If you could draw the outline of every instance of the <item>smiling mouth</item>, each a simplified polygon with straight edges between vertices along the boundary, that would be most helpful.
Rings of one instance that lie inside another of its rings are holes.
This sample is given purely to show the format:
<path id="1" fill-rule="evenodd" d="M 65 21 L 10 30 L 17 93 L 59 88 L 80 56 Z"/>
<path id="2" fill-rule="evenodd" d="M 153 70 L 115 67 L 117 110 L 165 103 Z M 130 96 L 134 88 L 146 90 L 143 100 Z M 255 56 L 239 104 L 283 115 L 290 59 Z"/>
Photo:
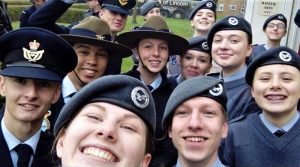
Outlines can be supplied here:
<path id="1" fill-rule="evenodd" d="M 286 96 L 282 95 L 269 95 L 265 96 L 266 99 L 272 101 L 281 101 L 286 99 Z"/>
<path id="2" fill-rule="evenodd" d="M 201 137 L 184 137 L 185 140 L 191 142 L 203 142 L 209 138 Z"/>
<path id="3" fill-rule="evenodd" d="M 110 152 L 94 147 L 87 147 L 85 148 L 84 148 L 82 152 L 87 155 L 94 156 L 92 157 L 100 158 L 102 160 L 112 162 L 118 162 L 118 158 Z"/>

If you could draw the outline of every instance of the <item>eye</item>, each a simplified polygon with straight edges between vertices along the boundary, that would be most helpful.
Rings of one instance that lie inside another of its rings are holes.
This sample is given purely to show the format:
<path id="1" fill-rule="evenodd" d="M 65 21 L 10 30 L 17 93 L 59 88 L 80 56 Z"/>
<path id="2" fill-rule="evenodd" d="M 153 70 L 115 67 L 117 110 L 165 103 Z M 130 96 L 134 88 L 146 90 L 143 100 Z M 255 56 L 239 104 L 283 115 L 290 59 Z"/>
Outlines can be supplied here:
<path id="1" fill-rule="evenodd" d="M 186 110 L 178 110 L 180 111 L 176 111 L 175 114 L 176 116 L 183 117 L 189 115 L 189 112 Z"/>
<path id="2" fill-rule="evenodd" d="M 52 82 L 46 81 L 38 81 L 38 85 L 41 87 L 50 87 L 54 84 Z"/>
<path id="3" fill-rule="evenodd" d="M 20 84 L 26 84 L 26 79 L 24 78 L 15 78 L 15 82 L 16 82 Z"/>
<path id="4" fill-rule="evenodd" d="M 89 113 L 91 114 L 87 114 L 86 116 L 88 119 L 89 120 L 93 122 L 100 122 L 98 121 L 102 122 L 103 121 L 102 117 L 98 116 L 100 115 L 93 114 Z"/>
<path id="5" fill-rule="evenodd" d="M 184 57 L 184 59 L 189 60 L 193 59 L 192 58 L 192 56 L 188 54 L 185 54 Z"/>
<path id="6" fill-rule="evenodd" d="M 124 124 L 120 126 L 122 129 L 128 130 L 134 132 L 138 131 L 136 129 L 136 128 L 133 127 L 133 125 L 125 124 Z"/>
<path id="7" fill-rule="evenodd" d="M 270 77 L 266 76 L 262 76 L 258 78 L 260 79 L 258 80 L 265 82 L 270 80 Z"/>
<path id="8" fill-rule="evenodd" d="M 204 110 L 203 115 L 209 118 L 211 118 L 215 116 L 216 114 L 215 115 L 216 112 L 209 110 L 206 111 L 205 112 Z"/>

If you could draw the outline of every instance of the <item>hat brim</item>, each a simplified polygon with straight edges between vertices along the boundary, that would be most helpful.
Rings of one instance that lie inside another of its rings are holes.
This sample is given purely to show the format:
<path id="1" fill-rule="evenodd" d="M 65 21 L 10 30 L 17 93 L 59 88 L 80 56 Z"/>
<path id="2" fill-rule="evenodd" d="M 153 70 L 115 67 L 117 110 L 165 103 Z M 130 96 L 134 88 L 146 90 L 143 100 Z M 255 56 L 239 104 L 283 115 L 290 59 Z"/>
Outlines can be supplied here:
<path id="1" fill-rule="evenodd" d="M 103 8 L 108 9 L 108 10 L 116 12 L 127 15 L 131 15 L 131 12 L 129 11 L 116 6 L 109 6 L 103 5 Z"/>
<path id="2" fill-rule="evenodd" d="M 124 33 L 119 35 L 117 38 L 118 43 L 120 43 L 132 48 L 136 47 L 137 43 L 141 40 L 143 39 L 150 38 L 159 39 L 167 41 L 169 45 L 169 54 L 172 55 L 180 55 L 184 53 L 188 50 L 189 46 L 189 45 L 188 41 L 184 39 L 184 38 L 177 35 L 163 32 L 151 31 L 147 31 L 143 30 L 145 31 L 133 31 Z"/>
<path id="3" fill-rule="evenodd" d="M 113 42 L 108 41 L 100 40 L 93 38 L 80 36 L 74 35 L 61 34 L 60 36 L 72 44 L 77 43 L 85 43 L 102 47 L 108 50 L 109 55 L 115 57 L 121 57 L 123 58 L 128 57 L 132 55 L 132 50 L 126 46 Z"/>
<path id="4" fill-rule="evenodd" d="M 60 75 L 53 71 L 48 70 L 44 68 L 40 68 L 27 66 L 15 66 L 13 67 L 7 67 L 3 69 L 0 71 L 0 75 L 11 77 L 17 77 L 26 78 L 37 79 L 55 81 L 62 81 L 63 77 L 63 76 Z"/>

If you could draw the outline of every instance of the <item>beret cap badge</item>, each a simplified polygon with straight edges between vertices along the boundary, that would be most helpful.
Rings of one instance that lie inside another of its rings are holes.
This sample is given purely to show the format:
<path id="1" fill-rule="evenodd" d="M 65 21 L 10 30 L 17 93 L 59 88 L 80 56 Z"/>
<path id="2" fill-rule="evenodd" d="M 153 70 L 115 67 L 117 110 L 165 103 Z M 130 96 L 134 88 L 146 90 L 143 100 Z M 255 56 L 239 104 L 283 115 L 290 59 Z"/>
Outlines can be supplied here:
<path id="1" fill-rule="evenodd" d="M 23 47 L 23 54 L 24 58 L 31 62 L 35 62 L 41 59 L 44 52 L 44 50 L 38 50 L 40 51 L 36 50 L 39 48 L 40 44 L 38 41 L 37 43 L 35 39 L 34 41 L 29 43 L 29 46 L 30 50 L 27 49 Z"/>
<path id="2" fill-rule="evenodd" d="M 213 87 L 213 88 L 209 90 L 209 93 L 214 96 L 220 96 L 222 94 L 223 90 L 223 86 L 221 84 L 217 84 L 217 85 Z"/>
<path id="3" fill-rule="evenodd" d="M 133 102 L 137 107 L 142 108 L 142 109 L 147 107 L 149 103 L 149 96 L 146 90 L 143 88 L 139 86 L 137 87 L 136 87 L 132 90 L 131 94 L 131 98 Z"/>
<path id="4" fill-rule="evenodd" d="M 210 2 L 208 2 L 207 4 L 206 2 L 206 6 L 210 8 L 214 5 Z"/>
<path id="5" fill-rule="evenodd" d="M 202 43 L 202 48 L 205 50 L 209 50 L 209 48 L 207 42 L 206 41 Z"/>
<path id="6" fill-rule="evenodd" d="M 125 6 L 128 2 L 128 0 L 119 0 L 119 2 L 121 6 Z"/>
<path id="7" fill-rule="evenodd" d="M 287 62 L 291 61 L 292 57 L 289 52 L 285 51 L 281 51 L 279 54 L 279 58 L 283 61 Z"/>
<path id="8" fill-rule="evenodd" d="M 234 17 L 230 17 L 228 20 L 228 23 L 232 25 L 237 25 L 239 23 L 238 19 Z"/>

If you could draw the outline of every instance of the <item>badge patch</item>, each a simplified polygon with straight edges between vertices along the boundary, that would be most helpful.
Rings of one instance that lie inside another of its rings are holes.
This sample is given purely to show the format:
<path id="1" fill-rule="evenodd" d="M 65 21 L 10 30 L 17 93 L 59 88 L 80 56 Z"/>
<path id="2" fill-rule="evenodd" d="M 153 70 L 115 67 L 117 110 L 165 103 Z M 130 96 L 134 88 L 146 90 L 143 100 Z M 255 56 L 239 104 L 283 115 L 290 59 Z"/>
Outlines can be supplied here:
<path id="1" fill-rule="evenodd" d="M 44 52 L 44 50 L 42 50 L 38 51 L 37 49 L 39 48 L 40 44 L 34 40 L 34 41 L 29 43 L 30 50 L 27 49 L 23 47 L 23 54 L 24 58 L 31 62 L 35 62 L 41 59 Z"/>
<path id="2" fill-rule="evenodd" d="M 283 19 L 283 16 L 282 15 L 278 15 L 279 20 L 280 19 Z"/>
<path id="3" fill-rule="evenodd" d="M 228 23 L 231 25 L 237 25 L 239 23 L 238 19 L 234 17 L 230 17 L 228 20 Z"/>
<path id="4" fill-rule="evenodd" d="M 210 8 L 212 7 L 212 3 L 211 2 L 207 2 L 209 3 L 206 3 L 206 6 Z"/>
<path id="5" fill-rule="evenodd" d="M 281 51 L 279 54 L 279 58 L 283 61 L 287 62 L 291 61 L 292 57 L 289 52 L 285 51 Z"/>
<path id="6" fill-rule="evenodd" d="M 137 107 L 142 108 L 146 108 L 148 106 L 149 102 L 149 96 L 147 92 L 144 88 L 137 86 L 139 87 L 135 87 L 132 91 L 131 94 L 131 98 L 133 102 Z"/>
<path id="7" fill-rule="evenodd" d="M 202 44 L 202 48 L 205 50 L 209 50 L 209 48 L 207 42 L 203 42 Z"/>
<path id="8" fill-rule="evenodd" d="M 213 87 L 213 88 L 209 90 L 209 93 L 214 96 L 218 96 L 222 94 L 223 90 L 223 86 L 220 84 L 217 85 Z"/>
<path id="9" fill-rule="evenodd" d="M 128 1 L 129 0 L 119 0 L 120 5 L 123 6 L 127 5 Z"/>
<path id="10" fill-rule="evenodd" d="M 100 35 L 96 35 L 96 38 L 99 40 L 104 40 L 106 38 L 104 36 Z"/>

